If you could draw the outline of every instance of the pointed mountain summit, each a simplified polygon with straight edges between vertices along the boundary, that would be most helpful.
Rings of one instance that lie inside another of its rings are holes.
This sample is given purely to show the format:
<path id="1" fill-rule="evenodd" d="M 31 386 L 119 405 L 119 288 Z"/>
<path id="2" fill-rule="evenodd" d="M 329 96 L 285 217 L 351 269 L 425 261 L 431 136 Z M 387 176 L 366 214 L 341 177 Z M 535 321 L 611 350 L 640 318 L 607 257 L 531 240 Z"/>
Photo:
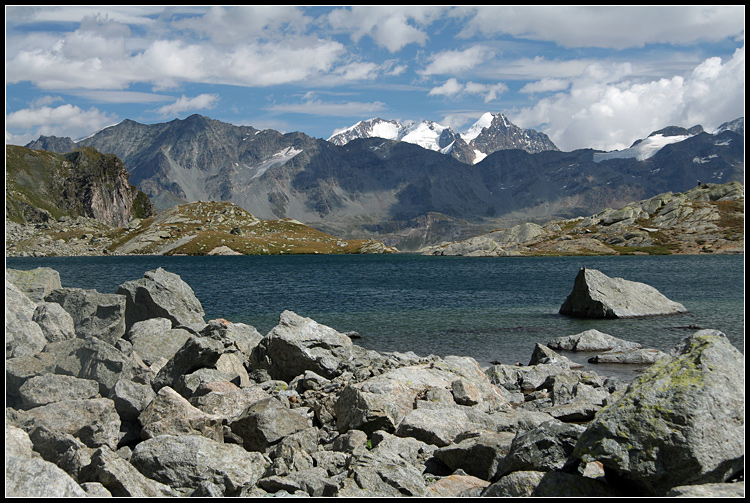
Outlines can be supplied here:
<path id="1" fill-rule="evenodd" d="M 716 130 L 713 134 L 719 134 L 725 131 L 732 131 L 744 137 L 744 117 L 741 117 L 732 121 L 721 124 Z"/>
<path id="2" fill-rule="evenodd" d="M 531 153 L 537 153 L 549 150 L 559 150 L 546 134 L 530 129 L 522 129 L 511 122 L 502 113 L 494 114 L 487 112 L 461 136 L 474 150 L 476 155 L 475 163 L 494 152 L 501 150 L 518 149 Z"/>

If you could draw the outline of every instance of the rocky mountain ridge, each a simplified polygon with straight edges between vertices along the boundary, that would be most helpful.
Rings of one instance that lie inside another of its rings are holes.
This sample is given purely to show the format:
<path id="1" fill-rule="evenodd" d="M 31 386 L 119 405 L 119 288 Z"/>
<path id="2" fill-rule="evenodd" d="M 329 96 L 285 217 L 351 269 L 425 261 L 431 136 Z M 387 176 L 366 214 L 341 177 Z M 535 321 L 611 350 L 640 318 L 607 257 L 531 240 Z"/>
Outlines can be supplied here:
<path id="1" fill-rule="evenodd" d="M 547 222 L 543 225 L 526 223 L 480 235 L 469 239 L 425 248 L 421 253 L 432 255 L 485 256 L 582 255 L 665 254 L 744 253 L 744 188 L 738 181 L 722 185 L 702 184 L 684 193 L 664 193 L 648 199 L 630 203 L 618 209 L 609 208 L 589 217 Z"/>
<path id="2" fill-rule="evenodd" d="M 152 198 L 158 211 L 193 200 L 231 201 L 261 219 L 291 218 L 346 239 L 375 239 L 407 251 L 457 238 L 468 225 L 476 230 L 498 228 L 510 222 L 535 221 L 583 216 L 669 191 L 682 192 L 699 183 L 724 183 L 744 180 L 744 137 L 730 129 L 714 134 L 702 132 L 672 143 L 655 144 L 653 140 L 666 137 L 658 135 L 643 144 L 650 148 L 644 156 L 641 144 L 632 152 L 604 153 L 586 149 L 569 152 L 546 150 L 535 154 L 517 149 L 495 151 L 474 165 L 407 142 L 374 138 L 355 139 L 341 146 L 299 133 L 282 134 L 275 131 L 232 125 L 195 115 L 184 119 L 149 126 L 126 120 L 79 142 L 119 156 L 131 172 L 131 180 Z M 439 228 L 425 228 L 425 222 L 440 222 Z M 31 146 L 41 149 L 45 142 L 40 141 Z"/>

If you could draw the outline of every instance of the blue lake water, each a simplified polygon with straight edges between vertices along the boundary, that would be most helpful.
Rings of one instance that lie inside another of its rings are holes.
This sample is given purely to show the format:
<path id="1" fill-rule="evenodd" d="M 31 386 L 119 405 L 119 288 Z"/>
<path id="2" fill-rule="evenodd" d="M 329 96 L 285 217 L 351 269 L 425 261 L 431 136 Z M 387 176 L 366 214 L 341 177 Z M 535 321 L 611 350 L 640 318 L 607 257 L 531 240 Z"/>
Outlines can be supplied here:
<path id="1" fill-rule="evenodd" d="M 287 309 L 343 332 L 356 331 L 362 336 L 354 343 L 378 351 L 412 351 L 419 355 L 458 355 L 474 357 L 483 367 L 494 361 L 527 364 L 536 343 L 594 328 L 614 336 L 666 352 L 696 327 L 720 329 L 744 354 L 744 256 L 505 257 L 497 258 L 436 257 L 405 254 L 389 255 L 336 255 L 179 257 L 145 256 L 6 258 L 6 267 L 20 269 L 51 267 L 59 272 L 63 286 L 91 289 L 112 294 L 122 282 L 141 278 L 146 271 L 161 267 L 179 276 L 191 286 L 206 312 L 205 319 L 222 318 L 255 326 L 263 335 L 276 325 L 280 313 Z M 670 316 L 612 320 L 581 320 L 558 315 L 558 309 L 570 292 L 577 272 L 583 266 L 601 271 L 608 276 L 647 283 L 688 309 L 689 313 Z M 618 365 L 586 365 L 601 374 L 630 378 L 638 367 Z M 590 355 L 565 353 L 583 364 Z"/>

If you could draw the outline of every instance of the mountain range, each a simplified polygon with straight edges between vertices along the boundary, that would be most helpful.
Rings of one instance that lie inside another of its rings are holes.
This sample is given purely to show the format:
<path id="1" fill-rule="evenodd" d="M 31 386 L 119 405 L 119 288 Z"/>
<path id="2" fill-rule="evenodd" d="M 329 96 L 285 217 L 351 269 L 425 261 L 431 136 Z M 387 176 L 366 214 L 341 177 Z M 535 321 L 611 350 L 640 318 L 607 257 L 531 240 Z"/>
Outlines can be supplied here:
<path id="1" fill-rule="evenodd" d="M 401 126 L 396 121 L 371 120 L 351 127 L 327 141 L 298 132 L 283 134 L 274 130 L 232 125 L 198 115 L 149 126 L 128 119 L 75 143 L 69 138 L 41 137 L 26 147 L 64 153 L 85 145 L 121 158 L 130 175 L 130 182 L 150 196 L 158 211 L 191 201 L 231 201 L 261 219 L 293 218 L 341 238 L 377 239 L 403 250 L 456 240 L 513 222 L 584 216 L 670 191 L 683 192 L 701 182 L 722 183 L 744 180 L 744 117 L 725 124 L 710 134 L 698 126 L 689 129 L 673 126 L 653 133 L 621 152 L 602 152 L 589 149 L 561 152 L 545 135 L 513 126 L 502 114 L 487 114 L 462 136 L 434 123 L 420 123 Z"/>
<path id="2" fill-rule="evenodd" d="M 374 137 L 416 144 L 424 148 L 450 155 L 459 161 L 473 164 L 478 162 L 488 155 L 498 150 L 520 149 L 530 153 L 535 153 L 547 150 L 559 150 L 546 134 L 530 129 L 523 129 L 510 122 L 504 115 L 487 112 L 463 134 L 456 133 L 451 128 L 432 121 L 408 121 L 403 124 L 397 121 L 374 118 L 359 122 L 329 137 L 328 141 L 337 145 L 344 145 L 353 139 Z"/>

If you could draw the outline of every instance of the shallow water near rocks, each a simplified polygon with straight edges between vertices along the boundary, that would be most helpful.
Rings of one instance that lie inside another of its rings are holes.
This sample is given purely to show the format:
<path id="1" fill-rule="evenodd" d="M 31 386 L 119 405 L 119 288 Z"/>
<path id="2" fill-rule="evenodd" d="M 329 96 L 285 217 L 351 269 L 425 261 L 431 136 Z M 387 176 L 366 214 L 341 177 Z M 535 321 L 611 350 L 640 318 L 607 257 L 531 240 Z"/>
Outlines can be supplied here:
<path id="1" fill-rule="evenodd" d="M 287 309 L 343 332 L 355 331 L 362 336 L 353 343 L 379 351 L 412 351 L 421 357 L 429 354 L 471 356 L 485 368 L 492 361 L 528 364 L 535 344 L 593 328 L 619 338 L 641 343 L 645 347 L 666 351 L 699 328 L 720 329 L 740 351 L 744 353 L 744 256 L 726 256 L 509 257 L 495 258 L 440 257 L 398 254 L 388 255 L 209 256 L 205 257 L 126 256 L 88 257 L 6 258 L 6 268 L 27 269 L 50 267 L 59 272 L 63 286 L 98 290 L 102 293 L 114 293 L 122 282 L 141 278 L 146 271 L 160 267 L 177 274 L 192 287 L 206 312 L 205 319 L 222 318 L 255 326 L 262 335 L 275 326 L 282 311 Z M 557 314 L 561 305 L 572 289 L 576 274 L 583 266 L 601 271 L 606 275 L 649 284 L 673 301 L 682 303 L 690 312 L 678 315 L 612 320 L 590 320 L 570 318 Z M 644 366 L 586 363 L 591 354 L 562 352 L 567 356 L 601 375 L 631 380 Z"/>

